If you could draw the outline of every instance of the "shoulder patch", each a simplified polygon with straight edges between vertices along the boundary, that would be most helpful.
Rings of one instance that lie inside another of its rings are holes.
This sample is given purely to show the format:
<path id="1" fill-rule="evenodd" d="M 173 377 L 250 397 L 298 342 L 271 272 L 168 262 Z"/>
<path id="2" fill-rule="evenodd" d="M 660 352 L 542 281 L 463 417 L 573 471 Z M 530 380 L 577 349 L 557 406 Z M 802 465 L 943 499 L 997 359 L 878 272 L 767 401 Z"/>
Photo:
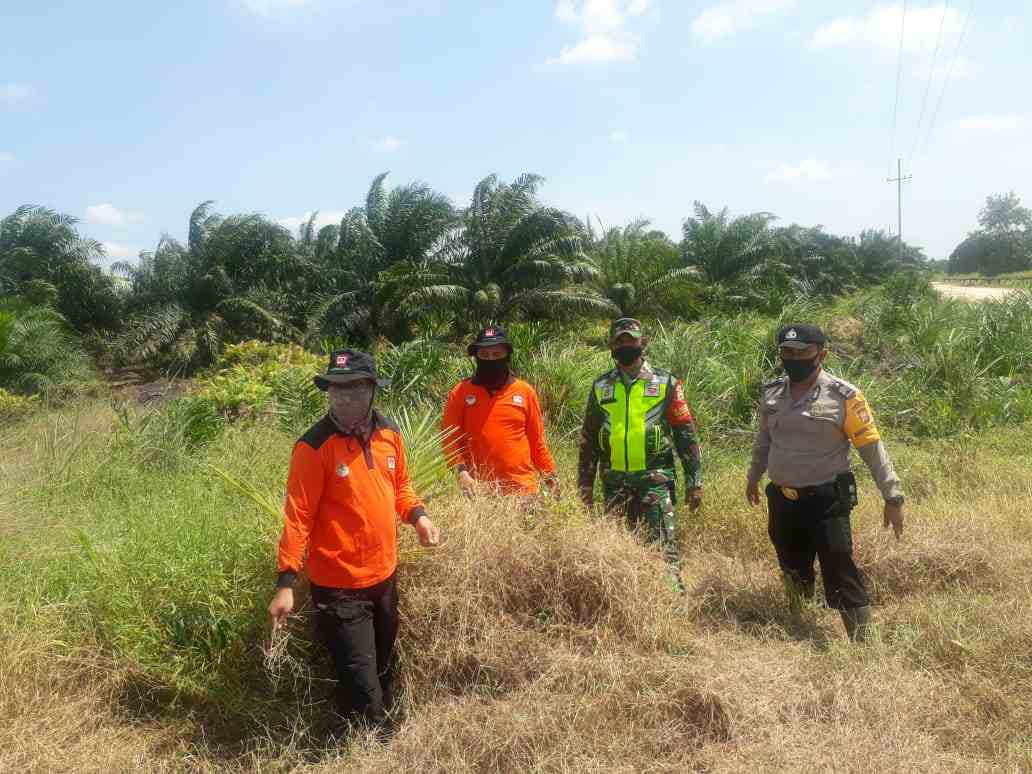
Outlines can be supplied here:
<path id="1" fill-rule="evenodd" d="M 849 383 L 835 377 L 831 377 L 830 388 L 847 400 L 853 398 L 859 393 L 859 389 Z"/>
<path id="2" fill-rule="evenodd" d="M 328 416 L 325 416 L 307 430 L 297 443 L 304 443 L 316 451 L 337 432 L 336 428 Z"/>

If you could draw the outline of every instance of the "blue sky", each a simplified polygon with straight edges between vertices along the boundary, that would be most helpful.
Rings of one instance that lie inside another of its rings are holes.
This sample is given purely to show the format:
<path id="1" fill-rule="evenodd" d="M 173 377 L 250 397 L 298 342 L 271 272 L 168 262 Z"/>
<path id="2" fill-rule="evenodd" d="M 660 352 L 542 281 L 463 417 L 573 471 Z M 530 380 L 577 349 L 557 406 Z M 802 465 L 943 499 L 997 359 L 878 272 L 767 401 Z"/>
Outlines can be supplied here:
<path id="1" fill-rule="evenodd" d="M 1014 190 L 1032 206 L 1032 108 L 1026 95 L 1032 70 L 1032 4 L 1026 0 L 907 2 L 896 131 L 892 133 L 902 14 L 901 4 L 839 0 L 659 0 L 213 0 L 172 3 L 0 1 L 4 46 L 0 51 L 0 213 L 24 203 L 42 204 L 81 218 L 82 231 L 105 242 L 112 258 L 133 257 L 165 232 L 182 237 L 191 208 L 209 198 L 221 213 L 258 211 L 293 227 L 313 209 L 328 223 L 362 201 L 372 176 L 390 169 L 394 184 L 422 179 L 463 206 L 477 181 L 492 171 L 507 180 L 526 170 L 546 176 L 545 201 L 614 226 L 643 215 L 676 238 L 694 200 L 735 211 L 771 210 L 787 223 L 821 224 L 835 233 L 854 234 L 866 227 L 896 228 L 895 188 L 886 181 L 899 154 L 915 177 L 905 190 L 904 237 L 943 258 L 972 227 L 985 195 Z"/>

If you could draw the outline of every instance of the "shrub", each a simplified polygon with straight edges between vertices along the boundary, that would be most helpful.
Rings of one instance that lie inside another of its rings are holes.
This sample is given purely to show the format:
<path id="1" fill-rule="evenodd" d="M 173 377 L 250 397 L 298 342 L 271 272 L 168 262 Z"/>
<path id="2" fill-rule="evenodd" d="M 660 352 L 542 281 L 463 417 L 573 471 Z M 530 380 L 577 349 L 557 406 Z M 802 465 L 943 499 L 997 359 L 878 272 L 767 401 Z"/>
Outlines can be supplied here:
<path id="1" fill-rule="evenodd" d="M 38 396 L 23 396 L 10 393 L 0 387 L 0 421 L 15 420 L 26 416 L 39 408 L 39 401 Z"/>

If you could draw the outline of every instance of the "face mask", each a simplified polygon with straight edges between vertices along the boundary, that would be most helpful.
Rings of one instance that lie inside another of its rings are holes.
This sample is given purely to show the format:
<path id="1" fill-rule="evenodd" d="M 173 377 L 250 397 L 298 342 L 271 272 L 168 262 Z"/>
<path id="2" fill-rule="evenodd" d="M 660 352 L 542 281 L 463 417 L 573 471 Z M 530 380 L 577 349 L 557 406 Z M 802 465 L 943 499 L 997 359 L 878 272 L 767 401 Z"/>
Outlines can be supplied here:
<path id="1" fill-rule="evenodd" d="M 641 357 L 643 351 L 641 346 L 627 345 L 618 347 L 612 353 L 615 360 L 622 365 L 626 366 L 630 366 Z"/>
<path id="2" fill-rule="evenodd" d="M 475 383 L 491 389 L 501 388 L 508 379 L 510 371 L 510 363 L 509 358 L 497 360 L 485 360 L 477 358 L 474 379 Z"/>
<path id="3" fill-rule="evenodd" d="M 374 389 L 372 385 L 364 385 L 345 389 L 335 389 L 331 388 L 328 392 L 331 413 L 339 429 L 347 433 L 357 432 L 367 420 L 371 411 Z"/>
<path id="4" fill-rule="evenodd" d="M 818 366 L 818 357 L 815 357 L 808 360 L 783 360 L 782 365 L 791 382 L 799 383 L 805 381 L 814 373 Z"/>

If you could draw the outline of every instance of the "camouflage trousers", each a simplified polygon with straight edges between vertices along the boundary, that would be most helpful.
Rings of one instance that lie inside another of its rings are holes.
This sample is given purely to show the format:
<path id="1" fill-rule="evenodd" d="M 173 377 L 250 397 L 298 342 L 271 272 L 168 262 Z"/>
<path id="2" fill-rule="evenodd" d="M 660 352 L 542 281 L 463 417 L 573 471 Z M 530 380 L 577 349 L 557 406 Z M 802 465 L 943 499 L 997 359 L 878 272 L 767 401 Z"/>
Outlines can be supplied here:
<path id="1" fill-rule="evenodd" d="M 649 541 L 659 545 L 679 590 L 684 590 L 681 578 L 681 563 L 676 537 L 676 523 L 674 505 L 674 493 L 675 475 L 673 470 L 659 470 L 626 473 L 609 471 L 602 477 L 606 511 L 615 515 L 622 514 L 631 530 L 640 530 Z"/>

